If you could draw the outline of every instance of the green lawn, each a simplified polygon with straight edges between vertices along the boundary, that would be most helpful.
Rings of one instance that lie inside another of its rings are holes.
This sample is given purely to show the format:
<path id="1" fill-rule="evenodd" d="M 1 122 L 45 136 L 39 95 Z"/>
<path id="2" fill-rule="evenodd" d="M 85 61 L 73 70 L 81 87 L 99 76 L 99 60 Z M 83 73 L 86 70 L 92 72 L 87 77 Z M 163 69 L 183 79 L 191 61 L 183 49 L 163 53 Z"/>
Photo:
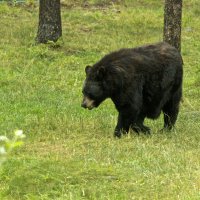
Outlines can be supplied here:
<path id="1" fill-rule="evenodd" d="M 17 199 L 44 200 L 48 199 L 63 200 L 95 199 L 106 200 L 127 200 L 131 199 L 140 200 L 158 200 L 162 199 L 177 200 L 200 200 L 200 194 L 200 39 L 200 0 L 185 0 L 183 4 L 182 45 L 182 53 L 184 61 L 184 95 L 175 131 L 160 133 L 163 124 L 162 115 L 157 121 L 146 120 L 146 124 L 152 128 L 152 135 L 148 136 L 131 133 L 121 139 L 113 139 L 113 132 L 117 118 L 117 113 L 111 101 L 107 100 L 97 109 L 90 111 L 82 109 L 80 105 L 82 98 L 81 90 L 85 74 L 84 69 L 86 65 L 94 63 L 104 55 L 111 51 L 125 47 L 132 47 L 162 40 L 163 22 L 163 1 L 153 0 L 127 0 L 122 3 L 111 3 L 107 0 L 102 1 L 92 0 L 85 4 L 81 0 L 74 2 L 67 0 L 62 10 L 63 37 L 59 48 L 52 45 L 42 45 L 36 46 L 34 40 L 37 32 L 38 18 L 38 8 L 29 6 L 17 7 L 9 7 L 4 4 L 0 4 L 0 121 L 1 135 L 11 136 L 15 129 L 22 129 L 27 136 L 23 147 L 15 150 L 11 155 L 0 171 L 0 199 L 5 200 Z"/>

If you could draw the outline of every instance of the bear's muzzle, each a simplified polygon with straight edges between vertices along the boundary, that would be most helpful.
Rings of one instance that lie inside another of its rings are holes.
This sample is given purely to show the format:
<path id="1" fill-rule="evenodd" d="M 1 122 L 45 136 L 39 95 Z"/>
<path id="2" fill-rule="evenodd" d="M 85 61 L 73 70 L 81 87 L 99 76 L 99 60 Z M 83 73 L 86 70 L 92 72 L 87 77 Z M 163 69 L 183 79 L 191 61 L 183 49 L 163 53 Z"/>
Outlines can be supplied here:
<path id="1" fill-rule="evenodd" d="M 95 106 L 95 101 L 91 99 L 90 98 L 85 96 L 83 99 L 81 106 L 84 108 L 86 108 L 90 110 L 92 110 Z"/>

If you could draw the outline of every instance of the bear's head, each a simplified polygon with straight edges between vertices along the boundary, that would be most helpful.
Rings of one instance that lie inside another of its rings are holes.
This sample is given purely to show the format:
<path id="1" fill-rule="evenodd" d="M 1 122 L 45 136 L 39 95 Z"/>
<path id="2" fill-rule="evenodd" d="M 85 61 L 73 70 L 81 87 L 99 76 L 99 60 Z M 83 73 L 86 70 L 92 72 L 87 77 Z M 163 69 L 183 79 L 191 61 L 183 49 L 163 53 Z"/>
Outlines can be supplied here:
<path id="1" fill-rule="evenodd" d="M 86 66 L 85 70 L 86 76 L 86 78 L 84 82 L 82 91 L 83 95 L 83 100 L 81 105 L 83 108 L 87 108 L 90 110 L 94 108 L 99 106 L 109 95 L 109 94 L 106 82 L 106 70 L 104 66 Z"/>

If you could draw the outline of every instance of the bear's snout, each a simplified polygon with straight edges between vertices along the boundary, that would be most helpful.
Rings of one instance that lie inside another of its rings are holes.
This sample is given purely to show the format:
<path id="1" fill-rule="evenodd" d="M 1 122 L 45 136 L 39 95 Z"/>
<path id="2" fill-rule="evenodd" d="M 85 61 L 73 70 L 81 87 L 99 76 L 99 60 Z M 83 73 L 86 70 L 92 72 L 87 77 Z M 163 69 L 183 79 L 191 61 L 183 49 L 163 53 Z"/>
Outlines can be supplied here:
<path id="1" fill-rule="evenodd" d="M 88 97 L 84 97 L 82 102 L 81 107 L 86 108 L 88 108 L 90 110 L 94 108 L 95 107 L 94 102 L 94 100 L 93 100 Z"/>
<path id="2" fill-rule="evenodd" d="M 87 108 L 86 104 L 87 103 L 83 102 L 81 103 L 81 107 L 86 108 Z"/>

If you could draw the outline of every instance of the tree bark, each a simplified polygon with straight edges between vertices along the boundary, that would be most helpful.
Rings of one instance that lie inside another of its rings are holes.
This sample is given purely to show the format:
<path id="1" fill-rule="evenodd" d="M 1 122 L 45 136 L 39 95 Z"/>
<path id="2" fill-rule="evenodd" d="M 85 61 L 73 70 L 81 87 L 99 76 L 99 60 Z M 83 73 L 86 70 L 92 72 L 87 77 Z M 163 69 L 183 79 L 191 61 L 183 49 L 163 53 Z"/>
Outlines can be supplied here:
<path id="1" fill-rule="evenodd" d="M 181 27 L 182 9 L 182 0 L 165 0 L 164 17 L 164 29 L 163 40 L 168 43 L 175 47 L 180 51 L 181 51 Z"/>
<path id="2" fill-rule="evenodd" d="M 49 41 L 51 41 L 56 42 L 62 35 L 61 15 L 60 0 L 40 0 L 39 9 L 39 23 L 37 35 L 36 40 L 39 43 L 46 43 Z"/>

